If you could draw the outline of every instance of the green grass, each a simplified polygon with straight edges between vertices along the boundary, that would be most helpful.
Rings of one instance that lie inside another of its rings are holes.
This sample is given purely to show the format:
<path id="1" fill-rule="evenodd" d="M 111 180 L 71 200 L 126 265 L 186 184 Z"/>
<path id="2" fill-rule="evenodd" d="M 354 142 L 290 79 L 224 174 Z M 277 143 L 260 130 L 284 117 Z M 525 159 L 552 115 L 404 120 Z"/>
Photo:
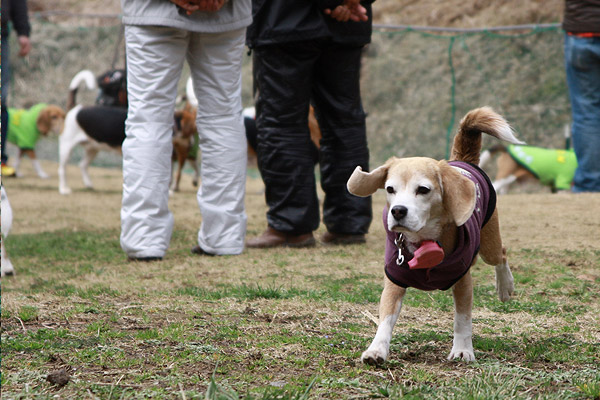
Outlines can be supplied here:
<path id="1" fill-rule="evenodd" d="M 594 284 L 575 279 L 570 268 L 552 268 L 552 276 L 546 279 L 539 270 L 537 251 L 521 250 L 511 256 L 520 263 L 518 276 L 534 278 L 530 280 L 521 279 L 516 298 L 505 304 L 497 300 L 491 271 L 475 266 L 474 278 L 488 283 L 475 286 L 475 312 L 484 311 L 486 316 L 474 318 L 474 348 L 478 361 L 472 364 L 444 361 L 452 342 L 452 323 L 441 323 L 437 316 L 452 317 L 452 293 L 409 290 L 391 345 L 391 356 L 384 368 L 371 368 L 360 365 L 360 354 L 368 345 L 375 328 L 356 310 L 366 307 L 375 310 L 381 290 L 380 269 L 337 277 L 327 273 L 314 273 L 312 267 L 292 281 L 271 272 L 271 283 L 249 280 L 245 284 L 233 280 L 207 285 L 187 273 L 181 285 L 163 285 L 175 279 L 158 271 L 176 267 L 185 256 L 177 253 L 152 271 L 130 269 L 108 232 L 57 232 L 48 234 L 11 236 L 10 249 L 23 281 L 17 288 L 12 282 L 2 285 L 4 293 L 38 299 L 50 293 L 63 305 L 54 312 L 33 303 L 2 309 L 3 389 L 11 396 L 21 396 L 24 382 L 36 381 L 38 397 L 49 396 L 50 388 L 43 378 L 58 358 L 80 373 L 65 389 L 73 395 L 89 391 L 100 398 L 178 397 L 182 389 L 188 398 L 300 399 L 313 396 L 394 398 L 451 399 L 490 399 L 549 398 L 596 399 L 600 383 L 600 344 L 588 327 L 575 322 L 588 315 L 590 302 L 599 299 Z M 273 267 L 284 271 L 296 264 L 301 252 L 273 254 Z M 326 255 L 344 266 L 354 250 L 339 249 Z M 512 314 L 522 321 L 534 319 L 545 325 L 525 328 L 510 324 Z M 223 268 L 221 259 L 201 259 L 202 265 Z M 124 290 L 120 280 L 141 282 L 141 287 Z M 49 260 L 42 274 L 33 267 L 39 258 Z M 108 383 L 91 371 L 113 371 Z M 569 259 L 588 259 L 588 252 L 568 254 Z M 185 247 L 185 235 L 175 236 L 175 246 Z M 68 241 L 68 252 L 63 258 L 57 246 Z M 103 274 L 116 274 L 118 279 L 102 280 Z M 558 325 L 543 321 L 559 315 Z M 249 259 L 247 265 L 262 265 Z"/>

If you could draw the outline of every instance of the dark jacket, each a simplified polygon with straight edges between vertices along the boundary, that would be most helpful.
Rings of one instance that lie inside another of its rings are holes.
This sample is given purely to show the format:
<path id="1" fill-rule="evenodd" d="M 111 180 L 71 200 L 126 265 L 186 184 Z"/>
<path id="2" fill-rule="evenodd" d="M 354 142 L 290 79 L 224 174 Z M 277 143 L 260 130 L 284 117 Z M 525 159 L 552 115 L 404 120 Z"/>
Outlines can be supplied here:
<path id="1" fill-rule="evenodd" d="M 575 33 L 600 33 L 600 0 L 566 0 L 565 7 L 564 18 L 562 26 L 565 31 Z"/>
<path id="2" fill-rule="evenodd" d="M 26 0 L 1 0 L 1 35 L 3 39 L 9 34 L 9 22 L 12 22 L 14 28 L 19 36 L 29 36 L 31 30 L 28 17 L 28 9 Z"/>
<path id="3" fill-rule="evenodd" d="M 337 43 L 361 46 L 370 42 L 372 27 L 372 16 L 371 3 L 375 0 L 364 0 L 360 2 L 367 10 L 369 20 L 365 22 L 339 22 L 324 14 L 323 10 L 327 8 L 333 9 L 343 1 L 339 0 L 298 1 L 294 0 L 254 0 L 252 9 L 253 23 L 248 27 L 246 42 L 250 48 L 267 45 L 318 39 L 330 39 Z"/>

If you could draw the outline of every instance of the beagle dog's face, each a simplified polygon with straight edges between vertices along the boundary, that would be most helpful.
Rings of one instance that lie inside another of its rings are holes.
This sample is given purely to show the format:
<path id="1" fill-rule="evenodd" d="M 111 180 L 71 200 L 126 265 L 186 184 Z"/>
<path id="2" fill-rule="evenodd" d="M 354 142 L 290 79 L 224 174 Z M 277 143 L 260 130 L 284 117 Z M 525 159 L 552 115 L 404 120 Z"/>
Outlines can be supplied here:
<path id="1" fill-rule="evenodd" d="M 45 108 L 44 108 L 38 117 L 37 124 L 38 130 L 45 136 L 52 132 L 52 133 L 59 134 L 63 131 L 64 127 L 65 113 L 60 107 L 53 105 L 49 105 Z"/>
<path id="2" fill-rule="evenodd" d="M 435 160 L 426 158 L 407 158 L 403 159 L 396 159 L 390 163 L 384 185 L 386 193 L 388 206 L 387 222 L 389 231 L 402 232 L 414 240 L 432 239 L 437 237 L 441 232 L 441 223 L 443 212 L 442 180 L 439 170 L 438 164 Z"/>
<path id="3" fill-rule="evenodd" d="M 410 242 L 417 243 L 426 240 L 439 240 L 443 227 L 450 223 L 459 226 L 463 225 L 472 214 L 475 207 L 476 196 L 474 183 L 445 161 L 437 161 L 431 158 L 419 157 L 401 159 L 392 157 L 383 165 L 370 172 L 365 172 L 358 165 L 347 182 L 347 190 L 354 195 L 364 197 L 372 195 L 379 189 L 386 190 L 388 207 L 387 226 L 390 231 L 402 232 Z"/>

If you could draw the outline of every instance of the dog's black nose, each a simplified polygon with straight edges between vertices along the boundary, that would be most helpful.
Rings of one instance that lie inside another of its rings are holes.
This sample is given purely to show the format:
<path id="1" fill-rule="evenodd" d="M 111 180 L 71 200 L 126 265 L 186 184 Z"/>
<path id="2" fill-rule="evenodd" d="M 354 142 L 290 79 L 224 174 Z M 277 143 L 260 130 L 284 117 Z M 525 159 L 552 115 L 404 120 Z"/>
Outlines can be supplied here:
<path id="1" fill-rule="evenodd" d="M 394 206 L 391 211 L 392 215 L 394 219 L 399 221 L 400 220 L 406 216 L 408 211 L 407 207 L 403 206 Z"/>

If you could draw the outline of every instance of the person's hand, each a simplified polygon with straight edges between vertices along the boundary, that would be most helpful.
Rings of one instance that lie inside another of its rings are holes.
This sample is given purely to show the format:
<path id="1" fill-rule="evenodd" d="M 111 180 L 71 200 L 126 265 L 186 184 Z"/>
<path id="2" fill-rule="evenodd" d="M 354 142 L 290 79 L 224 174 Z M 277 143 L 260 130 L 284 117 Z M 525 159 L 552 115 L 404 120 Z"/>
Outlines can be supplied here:
<path id="1" fill-rule="evenodd" d="M 23 57 L 27 55 L 31 50 L 32 49 L 32 45 L 29 37 L 21 35 L 22 36 L 18 36 L 18 41 L 20 48 L 19 52 L 19 56 Z"/>
<path id="2" fill-rule="evenodd" d="M 338 6 L 333 10 L 329 9 L 324 10 L 324 13 L 335 19 L 340 22 L 347 22 L 349 19 L 355 22 L 366 21 L 368 20 L 367 10 L 360 4 L 360 0 L 344 0 L 342 4 Z"/>
<path id="3" fill-rule="evenodd" d="M 213 12 L 219 11 L 222 7 L 226 0 L 196 0 L 200 7 L 200 10 L 204 11 Z M 193 1 L 195 0 L 190 0 Z"/>
<path id="4" fill-rule="evenodd" d="M 187 15 L 191 15 L 193 12 L 198 11 L 214 12 L 220 10 L 226 0 L 169 0 L 173 3 L 184 9 Z"/>
<path id="5" fill-rule="evenodd" d="M 186 11 L 187 15 L 191 15 L 195 11 L 199 10 L 199 7 L 194 0 L 169 0 L 173 3 L 181 8 Z"/>

